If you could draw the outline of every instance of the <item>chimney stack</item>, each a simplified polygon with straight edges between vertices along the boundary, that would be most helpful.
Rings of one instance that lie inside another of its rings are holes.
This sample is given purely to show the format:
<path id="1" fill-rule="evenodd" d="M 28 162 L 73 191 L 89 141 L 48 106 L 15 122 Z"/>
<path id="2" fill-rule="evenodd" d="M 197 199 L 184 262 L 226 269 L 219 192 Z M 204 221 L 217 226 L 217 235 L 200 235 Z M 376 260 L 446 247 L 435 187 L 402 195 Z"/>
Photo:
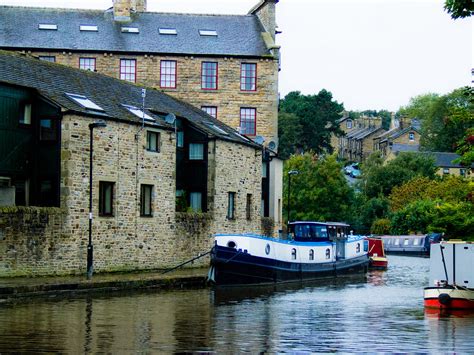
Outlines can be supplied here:
<path id="1" fill-rule="evenodd" d="M 262 24 L 264 28 L 271 36 L 274 42 L 275 41 L 276 29 L 276 18 L 275 20 L 276 15 L 275 6 L 280 0 L 260 0 L 260 2 L 252 8 L 249 12 L 249 14 L 253 14 L 257 16 Z"/>
<path id="2" fill-rule="evenodd" d="M 114 21 L 125 22 L 131 21 L 131 12 L 146 12 L 146 0 L 113 0 L 113 7 Z"/>

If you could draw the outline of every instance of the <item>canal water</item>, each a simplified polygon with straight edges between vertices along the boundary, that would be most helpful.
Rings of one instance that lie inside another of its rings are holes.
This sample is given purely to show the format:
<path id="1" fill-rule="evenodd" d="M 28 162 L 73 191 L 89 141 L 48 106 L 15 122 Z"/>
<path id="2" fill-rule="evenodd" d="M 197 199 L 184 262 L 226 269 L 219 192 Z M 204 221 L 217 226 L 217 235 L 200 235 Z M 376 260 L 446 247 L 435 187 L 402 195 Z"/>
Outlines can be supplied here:
<path id="1" fill-rule="evenodd" d="M 364 277 L 354 277 L 321 282 L 317 284 L 292 284 L 287 286 L 166 291 L 153 291 L 67 298 L 34 299 L 24 303 L 0 305 L 0 352 L 107 353 L 105 354 L 200 352 L 230 353 L 329 352 L 375 352 L 470 353 L 474 351 L 474 314 L 451 314 L 427 313 L 423 307 L 423 288 L 428 282 L 429 259 L 415 257 L 389 256 L 389 271 L 372 271 Z"/>

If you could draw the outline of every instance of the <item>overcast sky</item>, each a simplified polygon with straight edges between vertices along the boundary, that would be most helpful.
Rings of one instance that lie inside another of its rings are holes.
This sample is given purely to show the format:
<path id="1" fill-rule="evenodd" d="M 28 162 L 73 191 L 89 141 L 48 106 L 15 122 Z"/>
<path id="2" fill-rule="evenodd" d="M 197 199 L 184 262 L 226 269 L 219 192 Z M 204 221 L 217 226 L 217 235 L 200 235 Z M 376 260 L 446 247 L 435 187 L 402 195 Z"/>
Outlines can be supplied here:
<path id="1" fill-rule="evenodd" d="M 394 111 L 408 103 L 410 97 L 429 92 L 444 94 L 456 88 L 470 84 L 473 55 L 473 28 L 471 19 L 453 20 L 443 9 L 443 0 L 281 0 L 277 5 L 277 24 L 282 32 L 276 41 L 282 46 L 282 69 L 280 73 L 279 91 L 282 97 L 291 91 L 298 90 L 306 94 L 316 94 L 323 88 L 332 92 L 335 100 L 343 103 L 347 110 L 386 109 Z M 259 0 L 148 0 L 148 11 L 244 14 Z M 1 5 L 42 6 L 106 9 L 112 5 L 112 0 L 0 0 Z"/>

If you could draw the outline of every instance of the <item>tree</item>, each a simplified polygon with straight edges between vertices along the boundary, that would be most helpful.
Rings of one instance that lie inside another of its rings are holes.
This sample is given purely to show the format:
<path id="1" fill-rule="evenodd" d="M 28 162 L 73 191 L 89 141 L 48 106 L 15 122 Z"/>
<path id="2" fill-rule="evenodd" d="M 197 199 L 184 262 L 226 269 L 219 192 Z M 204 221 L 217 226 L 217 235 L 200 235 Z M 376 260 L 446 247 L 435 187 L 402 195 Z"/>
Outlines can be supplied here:
<path id="1" fill-rule="evenodd" d="M 402 152 L 396 158 L 383 165 L 379 156 L 369 157 L 368 161 L 362 165 L 362 178 L 359 186 L 368 199 L 382 196 L 388 196 L 394 187 L 399 186 L 410 180 L 416 176 L 425 176 L 429 178 L 434 178 L 436 170 L 433 157 L 412 153 Z"/>
<path id="2" fill-rule="evenodd" d="M 423 150 L 434 151 L 451 152 L 455 151 L 459 141 L 465 136 L 467 130 L 473 126 L 474 122 L 474 104 L 472 92 L 471 88 L 460 88 L 446 95 L 442 96 L 435 94 L 429 94 L 421 95 L 411 99 L 409 105 L 400 109 L 398 114 L 403 117 L 412 118 L 418 118 L 421 122 L 422 132 L 420 143 Z"/>
<path id="3" fill-rule="evenodd" d="M 459 163 L 464 166 L 470 167 L 474 162 L 474 128 L 468 128 L 464 137 L 459 141 L 457 146 L 456 153 L 460 155 L 460 158 L 456 159 L 455 162 Z"/>
<path id="4" fill-rule="evenodd" d="M 303 148 L 299 140 L 303 133 L 303 128 L 301 125 L 300 119 L 295 114 L 291 113 L 284 112 L 280 112 L 278 118 L 279 144 L 279 154 L 282 159 L 288 159 L 291 154 L 304 149 Z"/>
<path id="5" fill-rule="evenodd" d="M 342 172 L 342 165 L 338 163 L 334 155 L 319 157 L 311 152 L 308 152 L 302 155 L 295 155 L 285 162 L 284 175 L 284 200 L 285 216 L 287 213 L 288 199 L 288 171 L 293 170 L 298 170 L 300 174 L 291 176 L 291 220 L 342 221 L 348 221 L 352 214 L 351 208 L 353 197 L 353 191 L 348 185 L 346 180 Z"/>
<path id="6" fill-rule="evenodd" d="M 463 18 L 472 16 L 474 13 L 474 3 L 470 0 L 446 0 L 445 2 L 444 9 L 450 14 L 453 19 Z"/>
<path id="7" fill-rule="evenodd" d="M 284 113 L 297 115 L 301 131 L 298 137 L 293 133 L 287 133 L 288 125 L 284 125 L 280 130 L 280 134 L 292 139 L 284 142 L 284 151 L 294 153 L 299 149 L 303 152 L 312 151 L 316 153 L 331 152 L 332 148 L 330 142 L 331 138 L 331 134 L 341 135 L 344 133 L 340 129 L 337 121 L 342 117 L 343 105 L 333 100 L 331 93 L 323 89 L 316 95 L 302 95 L 299 91 L 291 92 L 280 102 L 280 116 Z M 288 116 L 281 119 L 288 120 Z"/>

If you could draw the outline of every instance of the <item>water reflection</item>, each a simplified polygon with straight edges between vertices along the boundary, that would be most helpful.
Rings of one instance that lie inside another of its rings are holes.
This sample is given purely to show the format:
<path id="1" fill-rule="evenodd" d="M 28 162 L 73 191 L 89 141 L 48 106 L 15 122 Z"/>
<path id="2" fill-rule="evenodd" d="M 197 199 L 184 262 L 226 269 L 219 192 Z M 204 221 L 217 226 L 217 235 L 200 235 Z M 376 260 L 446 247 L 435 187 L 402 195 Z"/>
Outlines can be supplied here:
<path id="1" fill-rule="evenodd" d="M 104 353 L 123 353 L 232 352 L 336 352 L 470 352 L 474 347 L 474 314 L 450 314 L 425 312 L 423 308 L 423 288 L 427 283 L 428 259 L 396 257 L 390 256 L 388 271 L 370 271 L 366 277 L 346 278 L 299 284 L 298 283 L 261 287 L 169 291 L 165 292 L 148 291 L 117 295 L 86 296 L 60 300 L 34 300 L 28 303 L 0 306 L 0 352 Z"/>

